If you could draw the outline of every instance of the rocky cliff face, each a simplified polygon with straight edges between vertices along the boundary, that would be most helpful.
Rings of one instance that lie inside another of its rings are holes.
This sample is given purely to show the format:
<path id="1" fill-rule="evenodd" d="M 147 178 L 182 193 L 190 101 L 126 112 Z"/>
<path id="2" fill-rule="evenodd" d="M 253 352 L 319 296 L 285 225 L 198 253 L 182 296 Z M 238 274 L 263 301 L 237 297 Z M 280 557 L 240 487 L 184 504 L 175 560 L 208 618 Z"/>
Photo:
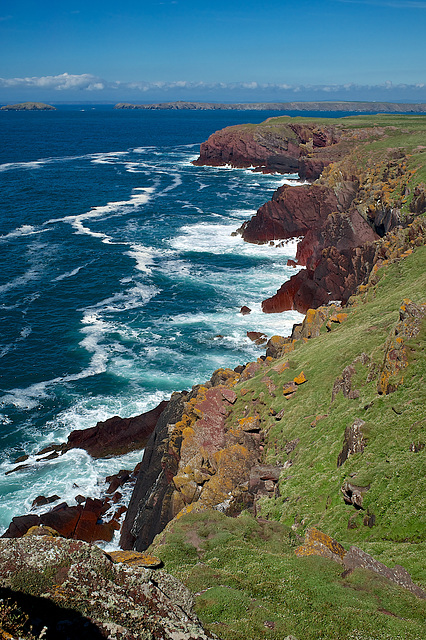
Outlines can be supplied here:
<path id="1" fill-rule="evenodd" d="M 355 126 L 363 123 L 355 119 L 348 125 L 342 120 L 325 125 L 301 119 L 274 118 L 258 126 L 230 127 L 214 134 L 201 147 L 197 164 L 211 165 L 228 163 L 234 166 L 253 166 L 262 171 L 298 171 L 301 177 L 315 182 L 302 186 L 284 186 L 277 189 L 271 200 L 261 207 L 253 218 L 243 224 L 239 231 L 247 242 L 259 243 L 301 237 L 297 252 L 297 263 L 308 268 L 293 277 L 271 298 L 263 302 L 263 311 L 268 313 L 294 309 L 302 312 L 332 300 L 346 301 L 370 273 L 378 257 L 376 242 L 398 226 L 410 224 L 413 218 L 426 210 L 424 185 L 416 185 L 415 169 L 410 170 L 408 149 L 393 146 L 392 136 L 399 132 L 390 120 L 382 122 L 391 126 Z M 378 144 L 378 151 L 372 151 L 371 142 Z"/>

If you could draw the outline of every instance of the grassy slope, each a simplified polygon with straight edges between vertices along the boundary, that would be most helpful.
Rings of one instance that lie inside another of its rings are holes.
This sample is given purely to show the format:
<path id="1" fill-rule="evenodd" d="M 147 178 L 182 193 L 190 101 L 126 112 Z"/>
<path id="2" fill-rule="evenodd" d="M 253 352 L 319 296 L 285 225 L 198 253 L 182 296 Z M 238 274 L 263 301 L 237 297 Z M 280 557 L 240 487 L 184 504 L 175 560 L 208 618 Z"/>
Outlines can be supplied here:
<path id="1" fill-rule="evenodd" d="M 383 345 L 398 320 L 399 307 L 404 297 L 423 303 L 426 289 L 426 247 L 420 247 L 409 257 L 381 268 L 379 283 L 358 298 L 349 310 L 349 320 L 305 344 L 300 342 L 288 357 L 291 367 L 280 374 L 271 369 L 268 373 L 277 385 L 276 398 L 270 396 L 263 381 L 266 370 L 234 389 L 249 388 L 254 392 L 239 397 L 228 420 L 230 425 L 245 413 L 260 414 L 268 431 L 264 457 L 267 463 L 293 461 L 280 480 L 281 498 L 262 499 L 261 515 L 269 521 L 259 522 L 245 512 L 235 520 L 214 512 L 184 516 L 172 524 L 154 546 L 154 551 L 164 559 L 166 569 L 184 580 L 197 594 L 197 608 L 202 621 L 221 637 L 235 639 L 282 638 L 291 633 L 300 640 L 337 639 L 376 640 L 417 639 L 425 636 L 424 604 L 409 593 L 360 569 L 343 579 L 341 566 L 320 557 L 297 558 L 294 554 L 297 536 L 312 524 L 338 539 L 347 549 L 353 543 L 391 566 L 398 562 L 410 571 L 414 581 L 426 587 L 423 559 L 426 546 L 424 471 L 425 449 L 417 453 L 410 451 L 410 443 L 424 441 L 424 331 L 410 342 L 409 361 L 402 383 L 392 395 L 378 396 L 377 380 L 366 383 L 368 367 L 358 366 L 353 385 L 360 391 L 359 399 L 344 399 L 341 392 L 331 404 L 333 382 L 362 351 L 379 363 L 383 360 Z M 358 417 L 365 421 L 368 440 L 364 453 L 354 454 L 338 469 L 337 457 L 342 448 L 344 431 Z M 365 512 L 343 502 L 340 488 L 345 480 L 370 487 L 364 498 Z M 289 400 L 280 393 L 282 385 L 304 370 L 307 380 Z M 285 443 L 300 438 L 296 448 L 288 457 L 284 450 Z M 286 415 L 278 422 L 269 414 L 270 407 L 277 411 L 284 407 Z M 377 518 L 372 529 L 362 523 L 366 513 Z M 316 414 L 328 414 L 314 428 L 310 426 Z M 348 530 L 349 517 L 357 526 Z"/>

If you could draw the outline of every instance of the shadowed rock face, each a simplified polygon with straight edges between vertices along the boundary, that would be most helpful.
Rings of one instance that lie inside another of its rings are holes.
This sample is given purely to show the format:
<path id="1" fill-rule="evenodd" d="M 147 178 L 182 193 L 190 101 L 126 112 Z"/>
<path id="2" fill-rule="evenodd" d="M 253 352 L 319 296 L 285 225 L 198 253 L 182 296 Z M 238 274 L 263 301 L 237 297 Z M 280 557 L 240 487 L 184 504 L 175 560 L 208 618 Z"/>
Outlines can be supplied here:
<path id="1" fill-rule="evenodd" d="M 120 546 L 125 549 L 145 550 L 153 539 L 164 527 L 170 519 L 169 506 L 174 487 L 171 483 L 172 478 L 177 469 L 178 460 L 168 453 L 169 424 L 174 424 L 181 419 L 184 409 L 184 402 L 190 398 L 188 393 L 177 393 L 172 395 L 168 405 L 160 417 L 145 449 L 140 472 L 129 505 L 121 531 Z"/>
<path id="2" fill-rule="evenodd" d="M 320 229 L 328 215 L 338 209 L 338 201 L 332 189 L 317 185 L 310 186 L 306 185 L 294 187 L 285 185 L 275 191 L 273 198 L 260 208 L 254 217 L 240 228 L 244 240 L 248 242 L 260 243 L 278 239 L 286 239 L 305 235 L 308 231 Z"/>

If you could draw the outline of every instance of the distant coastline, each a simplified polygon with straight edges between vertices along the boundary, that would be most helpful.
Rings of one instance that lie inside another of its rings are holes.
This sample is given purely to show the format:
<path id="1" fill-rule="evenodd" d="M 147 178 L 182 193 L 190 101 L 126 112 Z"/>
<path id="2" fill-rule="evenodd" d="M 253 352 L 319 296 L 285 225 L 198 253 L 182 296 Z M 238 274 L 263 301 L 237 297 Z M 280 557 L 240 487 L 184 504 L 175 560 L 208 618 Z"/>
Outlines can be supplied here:
<path id="1" fill-rule="evenodd" d="M 47 111 L 56 110 L 56 107 L 51 105 L 39 102 L 25 102 L 23 103 L 11 104 L 0 107 L 0 110 L 5 111 Z"/>
<path id="2" fill-rule="evenodd" d="M 223 103 L 201 102 L 175 101 L 173 102 L 166 102 L 147 104 L 117 103 L 113 109 L 137 109 L 160 110 L 260 110 L 287 111 L 323 111 L 387 113 L 426 113 L 426 104 L 416 103 L 411 104 L 387 102 L 347 102 L 343 101 L 317 102 L 287 102 L 279 103 L 275 102 L 245 103 Z"/>

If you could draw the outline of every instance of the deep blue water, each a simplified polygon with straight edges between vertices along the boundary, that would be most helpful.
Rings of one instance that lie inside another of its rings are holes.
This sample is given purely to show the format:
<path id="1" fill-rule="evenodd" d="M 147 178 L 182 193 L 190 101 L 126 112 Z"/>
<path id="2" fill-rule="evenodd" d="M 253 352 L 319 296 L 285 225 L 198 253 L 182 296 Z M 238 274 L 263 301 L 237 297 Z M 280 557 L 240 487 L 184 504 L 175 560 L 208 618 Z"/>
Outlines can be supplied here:
<path id="1" fill-rule="evenodd" d="M 33 454 L 46 444 L 64 441 L 71 429 L 88 427 L 115 414 L 126 417 L 150 409 L 172 392 L 209 379 L 215 368 L 240 364 L 256 358 L 263 352 L 245 336 L 249 329 L 286 335 L 300 316 L 296 313 L 263 315 L 259 303 L 274 292 L 294 272 L 285 265 L 296 249 L 294 243 L 284 248 L 250 245 L 231 235 L 286 180 L 286 176 L 266 176 L 245 170 L 192 166 L 200 144 L 212 132 L 230 124 L 261 121 L 277 112 L 114 111 L 111 107 L 86 107 L 63 107 L 54 112 L 0 112 L 0 179 L 1 185 L 0 262 L 0 533 L 13 516 L 28 511 L 35 496 L 56 494 L 70 502 L 77 493 L 95 496 L 105 475 L 134 464 L 142 457 L 139 451 L 117 460 L 94 461 L 84 452 L 75 451 L 49 463 L 30 458 L 31 468 L 6 476 L 17 455 Z M 243 304 L 254 310 L 248 317 L 238 313 Z"/>

